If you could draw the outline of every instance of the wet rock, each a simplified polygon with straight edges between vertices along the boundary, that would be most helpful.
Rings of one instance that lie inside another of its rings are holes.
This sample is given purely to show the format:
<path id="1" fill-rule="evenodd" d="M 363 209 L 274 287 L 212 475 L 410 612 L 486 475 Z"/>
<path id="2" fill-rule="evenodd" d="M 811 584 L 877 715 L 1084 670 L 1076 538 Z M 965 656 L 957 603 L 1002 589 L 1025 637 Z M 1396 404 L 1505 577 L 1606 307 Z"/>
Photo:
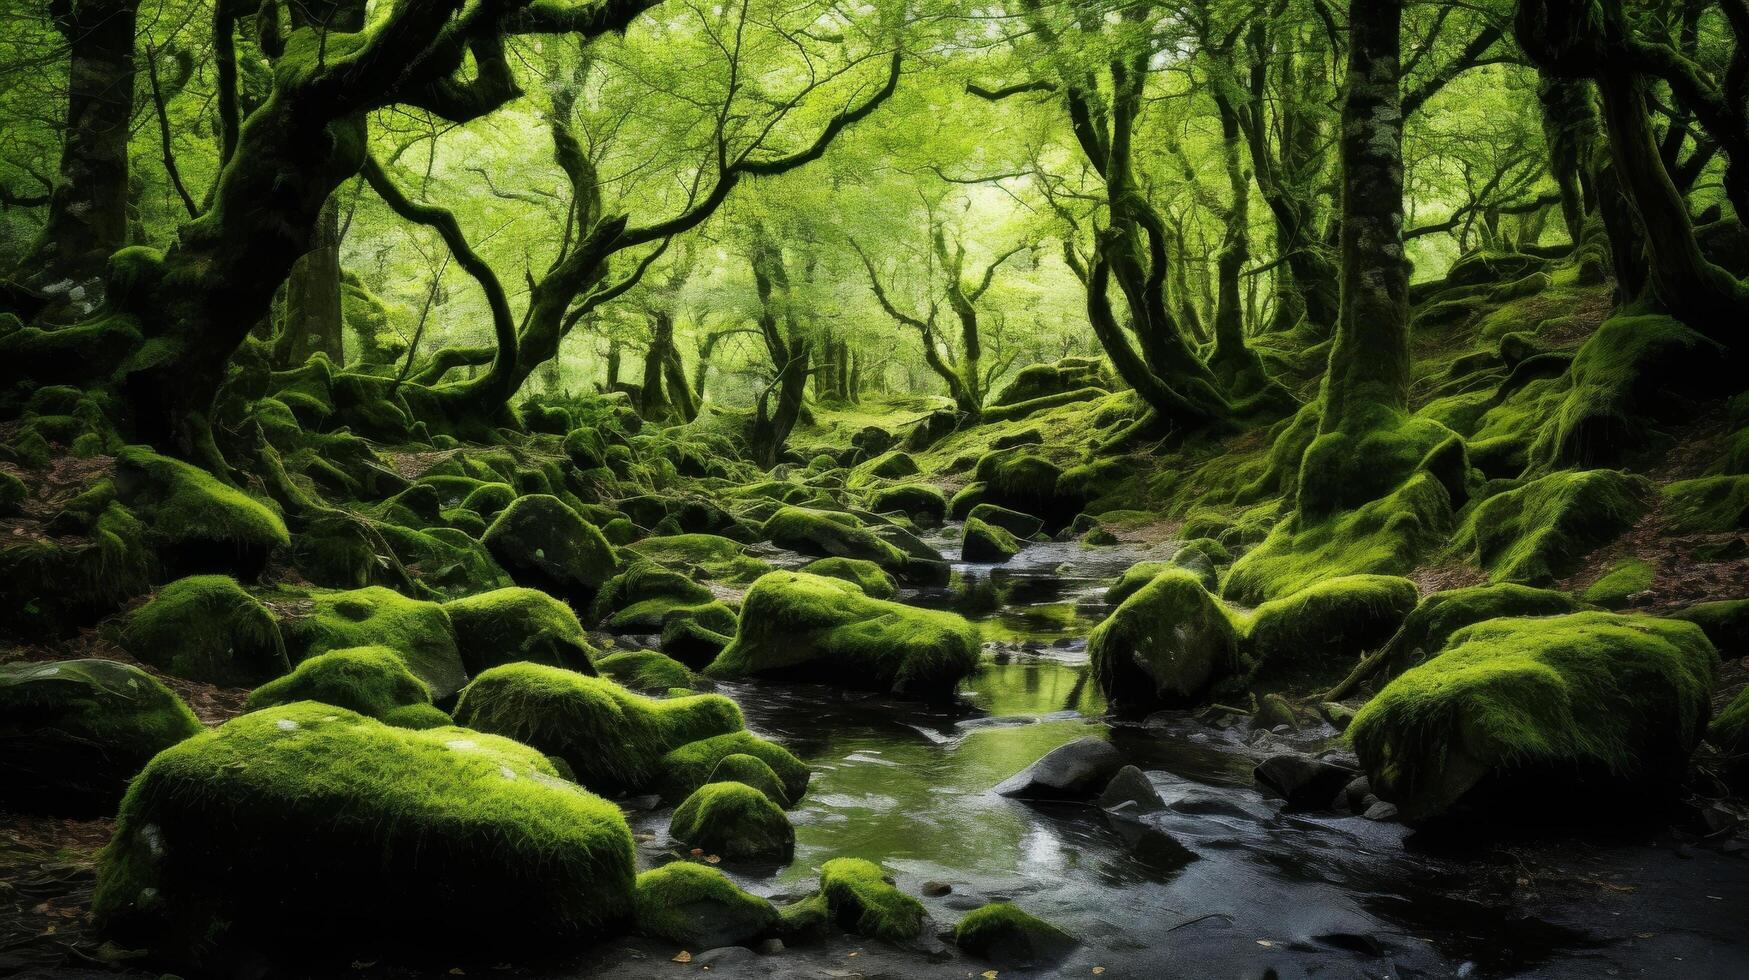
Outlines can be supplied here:
<path id="1" fill-rule="evenodd" d="M 1170 873 L 1197 859 L 1197 855 L 1164 829 L 1148 821 L 1128 818 L 1112 813 L 1110 822 L 1113 828 L 1123 839 L 1131 857 L 1139 863 L 1163 872 Z"/>
<path id="2" fill-rule="evenodd" d="M 1025 967 L 1060 959 L 1077 945 L 1075 940 L 1063 931 L 1007 902 L 994 902 L 968 914 L 958 925 L 953 933 L 955 944 L 968 953 L 1004 967 Z"/>
<path id="3" fill-rule="evenodd" d="M 758 954 L 747 946 L 721 946 L 693 956 L 692 965 L 706 969 L 722 967 L 754 959 Z"/>
<path id="4" fill-rule="evenodd" d="M 1110 743 L 1093 736 L 1087 736 L 1056 748 L 1031 765 L 994 788 L 996 794 L 1010 798 L 1072 800 L 1089 799 L 1109 782 L 1123 764 L 1121 755 Z"/>
<path id="5" fill-rule="evenodd" d="M 1233 674 L 1240 666 L 1238 631 L 1227 608 L 1206 590 L 1196 575 L 1174 568 L 1161 573 L 1122 602 L 1089 636 L 1088 653 L 1097 683 L 1117 712 L 1134 715 L 1195 701 L 1211 684 Z"/>
<path id="6" fill-rule="evenodd" d="M 738 946 L 771 931 L 777 925 L 778 912 L 770 902 L 742 891 L 719 870 L 697 863 L 675 862 L 641 874 L 637 879 L 633 902 L 638 929 L 647 935 L 673 942 L 685 948 L 709 950 L 694 957 L 695 964 L 717 952 L 719 963 L 737 954 L 723 952 L 723 947 L 738 948 L 750 958 L 752 951 Z"/>
<path id="7" fill-rule="evenodd" d="M 1322 702 L 1319 706 L 1319 714 L 1328 723 L 1339 732 L 1344 732 L 1354 717 L 1354 710 L 1342 704 L 1335 702 Z"/>
<path id="8" fill-rule="evenodd" d="M 1280 694 L 1268 694 L 1261 699 L 1258 711 L 1253 715 L 1250 724 L 1251 730 L 1272 731 L 1284 725 L 1288 730 L 1298 730 L 1299 726 L 1298 718 L 1291 703 Z"/>
<path id="9" fill-rule="evenodd" d="M 1268 758 L 1254 769 L 1254 778 L 1262 789 L 1284 799 L 1289 810 L 1326 810 L 1357 774 L 1356 770 L 1295 753 L 1285 753 Z"/>
<path id="10" fill-rule="evenodd" d="M 1362 775 L 1356 777 L 1345 786 L 1342 793 L 1342 800 L 1345 804 L 1349 812 L 1362 813 L 1377 799 L 1371 792 L 1369 779 Z"/>
<path id="11" fill-rule="evenodd" d="M 966 520 L 963 531 L 961 555 L 966 562 L 1001 563 L 1009 560 L 1020 551 L 1020 544 L 1012 534 L 1002 528 L 987 524 L 974 517 Z"/>
<path id="12" fill-rule="evenodd" d="M 1144 772 L 1133 765 L 1126 765 L 1109 781 L 1097 801 L 1100 807 L 1108 811 L 1121 811 L 1127 815 L 1132 815 L 1164 809 L 1165 803 Z"/>
<path id="13" fill-rule="evenodd" d="M 924 883 L 921 889 L 922 894 L 927 897 L 940 897 L 950 894 L 953 890 L 951 885 L 947 883 L 936 881 L 930 881 Z"/>
<path id="14" fill-rule="evenodd" d="M 1396 820 L 1398 815 L 1398 808 L 1393 804 L 1383 801 L 1373 802 L 1361 815 L 1367 820 L 1383 822 Z"/>
<path id="15" fill-rule="evenodd" d="M 779 954 L 785 951 L 786 947 L 781 939 L 773 937 L 762 940 L 755 950 L 762 955 L 770 956 Z"/>

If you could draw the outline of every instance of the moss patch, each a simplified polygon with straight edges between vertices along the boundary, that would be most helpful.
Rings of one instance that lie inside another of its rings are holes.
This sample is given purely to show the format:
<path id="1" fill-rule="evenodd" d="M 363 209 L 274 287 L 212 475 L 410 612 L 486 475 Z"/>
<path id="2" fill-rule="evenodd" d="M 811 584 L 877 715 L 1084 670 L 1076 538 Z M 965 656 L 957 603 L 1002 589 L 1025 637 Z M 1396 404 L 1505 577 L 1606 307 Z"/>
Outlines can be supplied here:
<path id="1" fill-rule="evenodd" d="M 1338 678 L 1350 668 L 1355 658 L 1385 645 L 1417 605 L 1419 591 L 1410 580 L 1388 576 L 1364 575 L 1334 578 L 1257 607 L 1250 617 L 1245 639 L 1246 648 L 1253 662 L 1252 681 L 1273 690 L 1298 689 Z"/>
<path id="2" fill-rule="evenodd" d="M 711 534 L 681 534 L 665 536 L 646 537 L 627 545 L 625 550 L 664 566 L 693 572 L 696 577 L 704 577 L 728 583 L 748 583 L 770 570 L 770 564 L 747 554 L 745 545 L 725 537 Z"/>
<path id="3" fill-rule="evenodd" d="M 467 676 L 445 608 L 434 602 L 412 599 L 381 586 L 343 592 L 319 592 L 282 605 L 281 628 L 294 663 L 328 651 L 366 646 L 384 646 L 397 651 L 412 672 L 428 686 L 434 699 L 446 699 L 466 684 Z"/>
<path id="4" fill-rule="evenodd" d="M 1074 939 L 1056 927 L 1008 902 L 991 902 L 969 913 L 955 926 L 954 943 L 970 954 L 1006 966 L 1023 967 L 1059 958 L 1076 944 Z"/>
<path id="5" fill-rule="evenodd" d="M 557 497 L 546 494 L 533 494 L 517 498 L 499 514 L 482 537 L 482 543 L 519 584 L 537 588 L 585 607 L 594 597 L 596 592 L 617 570 L 618 563 L 613 548 L 599 531 Z"/>
<path id="6" fill-rule="evenodd" d="M 1422 598 L 1384 648 L 1383 655 L 1387 676 L 1395 675 L 1423 661 L 1443 648 L 1453 633 L 1466 626 L 1501 617 L 1553 616 L 1580 611 L 1582 605 L 1566 593 L 1507 583 L 1441 591 Z"/>
<path id="7" fill-rule="evenodd" d="M 659 787 L 664 800 L 677 803 L 711 780 L 721 762 L 735 755 L 751 756 L 766 764 L 781 781 L 785 795 L 792 803 L 801 799 L 811 779 L 808 767 L 782 746 L 743 730 L 691 741 L 671 751 L 660 760 L 658 767 L 662 774 Z"/>
<path id="8" fill-rule="evenodd" d="M 809 574 L 834 578 L 853 583 L 871 598 L 890 600 L 897 595 L 897 584 L 893 577 L 875 563 L 859 559 L 845 558 L 826 558 L 813 561 L 802 567 L 801 571 Z"/>
<path id="9" fill-rule="evenodd" d="M 975 517 L 967 517 L 962 532 L 961 557 L 968 562 L 999 563 L 1006 562 L 1020 551 L 1021 546 L 1014 536 L 1004 529 L 987 524 Z"/>
<path id="10" fill-rule="evenodd" d="M 1601 577 L 1584 590 L 1581 597 L 1585 602 L 1611 609 L 1619 609 L 1626 605 L 1631 596 L 1650 589 L 1656 576 L 1656 568 L 1648 562 L 1635 559 L 1616 563 Z"/>
<path id="11" fill-rule="evenodd" d="M 1687 533 L 1726 532 L 1749 528 L 1749 476 L 1719 476 L 1674 482 L 1662 488 L 1665 515 L 1672 530 Z"/>
<path id="12" fill-rule="evenodd" d="M 722 758 L 711 772 L 708 783 L 734 782 L 743 784 L 759 791 L 779 807 L 788 808 L 793 804 L 782 781 L 768 763 L 758 757 L 742 754 L 732 754 Z"/>
<path id="13" fill-rule="evenodd" d="M 635 690 L 647 692 L 664 692 L 674 689 L 691 689 L 699 686 L 700 678 L 684 664 L 662 653 L 649 650 L 629 650 L 614 653 L 598 658 L 597 667 L 602 675 Z"/>
<path id="14" fill-rule="evenodd" d="M 180 572 L 230 572 L 248 580 L 256 577 L 274 548 L 289 544 L 291 537 L 276 510 L 196 467 L 131 445 L 117 455 L 115 484 L 120 500 L 136 512 L 162 543 L 164 564 Z"/>
<path id="15" fill-rule="evenodd" d="M 866 860 L 854 858 L 838 858 L 825 862 L 821 869 L 821 892 L 831 917 L 844 927 L 864 936 L 894 942 L 903 942 L 915 939 L 921 934 L 924 912 L 922 904 L 887 882 L 880 866 Z"/>
<path id="16" fill-rule="evenodd" d="M 190 576 L 167 585 L 152 600 L 129 616 L 119 641 L 132 657 L 176 676 L 222 686 L 249 687 L 286 674 L 291 668 L 277 622 L 270 612 L 228 576 Z"/>

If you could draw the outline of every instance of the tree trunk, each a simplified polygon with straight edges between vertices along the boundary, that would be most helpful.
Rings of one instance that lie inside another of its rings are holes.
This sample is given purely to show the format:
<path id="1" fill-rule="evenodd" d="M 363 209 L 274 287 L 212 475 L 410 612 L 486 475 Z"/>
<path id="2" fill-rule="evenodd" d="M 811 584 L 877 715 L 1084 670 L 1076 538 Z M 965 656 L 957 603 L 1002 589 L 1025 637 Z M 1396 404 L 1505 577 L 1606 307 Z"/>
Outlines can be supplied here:
<path id="1" fill-rule="evenodd" d="M 652 313 L 652 337 L 645 357 L 641 396 L 639 408 L 640 414 L 648 421 L 659 421 L 669 417 L 671 407 L 663 392 L 667 353 L 672 344 L 672 317 L 665 312 Z"/>
<path id="2" fill-rule="evenodd" d="M 286 285 L 285 314 L 281 330 L 286 356 L 279 361 L 282 368 L 302 364 L 315 352 L 322 351 L 337 366 L 344 366 L 343 327 L 339 256 L 340 248 L 339 210 L 336 196 L 331 196 L 321 210 L 309 251 L 295 262 Z"/>

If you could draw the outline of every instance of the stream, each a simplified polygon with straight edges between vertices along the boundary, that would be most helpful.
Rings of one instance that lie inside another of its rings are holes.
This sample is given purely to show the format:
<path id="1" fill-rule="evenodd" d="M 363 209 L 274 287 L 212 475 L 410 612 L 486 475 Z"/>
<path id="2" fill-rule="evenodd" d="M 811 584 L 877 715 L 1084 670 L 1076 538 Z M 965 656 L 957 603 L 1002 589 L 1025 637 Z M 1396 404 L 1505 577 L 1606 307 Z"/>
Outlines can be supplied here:
<path id="1" fill-rule="evenodd" d="M 959 610 L 984 625 L 986 666 L 964 684 L 959 705 L 938 707 L 814 685 L 724 684 L 755 730 L 777 737 L 815 770 L 809 792 L 792 815 L 797 834 L 796 858 L 786 867 L 720 866 L 745 889 L 782 900 L 812 890 L 820 863 L 839 855 L 875 859 L 924 903 L 939 930 L 990 899 L 1010 899 L 1082 939 L 1076 953 L 1049 969 L 1000 975 L 1140 977 L 1749 977 L 1749 863 L 1744 856 L 1682 843 L 1668 828 L 1444 847 L 1423 841 L 1404 826 L 1351 816 L 1285 813 L 1253 787 L 1251 770 L 1262 757 L 1288 749 L 1312 752 L 1339 744 L 1331 728 L 1286 736 L 1216 727 L 1186 716 L 1153 716 L 1146 725 L 1108 723 L 1087 668 L 1086 635 L 1104 614 L 1103 589 L 1135 561 L 1164 557 L 1164 545 L 1088 549 L 1071 542 L 1032 545 L 1001 567 L 955 562 L 955 588 L 901 594 L 902 601 Z M 988 791 L 1058 745 L 1090 734 L 1108 738 L 1148 774 L 1168 806 L 1142 823 L 1113 819 L 1089 804 L 1025 804 Z M 934 958 L 850 937 L 773 956 L 731 955 L 702 960 L 719 976 L 979 976 L 989 966 L 936 948 Z M 595 970 L 683 966 L 665 962 L 674 952 L 635 942 L 606 952 Z M 652 854 L 666 847 L 666 810 L 634 816 L 634 829 L 655 835 Z M 1197 858 L 1183 865 L 1147 845 L 1161 831 L 1188 847 Z M 930 540 L 955 559 L 954 528 Z"/>

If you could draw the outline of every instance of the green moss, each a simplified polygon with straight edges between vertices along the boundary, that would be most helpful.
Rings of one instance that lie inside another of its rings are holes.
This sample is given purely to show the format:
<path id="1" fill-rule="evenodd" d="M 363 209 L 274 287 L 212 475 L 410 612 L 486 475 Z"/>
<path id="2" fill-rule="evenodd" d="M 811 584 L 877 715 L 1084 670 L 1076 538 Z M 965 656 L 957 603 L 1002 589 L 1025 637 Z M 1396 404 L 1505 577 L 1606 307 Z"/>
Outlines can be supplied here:
<path id="1" fill-rule="evenodd" d="M 434 527 L 419 531 L 390 524 L 377 524 L 376 529 L 395 556 L 423 587 L 441 596 L 461 595 L 481 590 L 508 587 L 512 580 L 479 541 L 462 532 L 450 528 Z"/>
<path id="2" fill-rule="evenodd" d="M 520 741 L 569 763 L 581 784 L 602 793 L 637 792 L 647 787 L 664 771 L 663 756 L 675 748 L 713 736 L 741 731 L 743 722 L 738 706 L 717 694 L 655 700 L 638 695 L 609 680 L 542 665 L 518 663 L 495 667 L 479 675 L 463 692 L 454 712 L 458 724 Z"/>
<path id="3" fill-rule="evenodd" d="M 597 590 L 618 570 L 614 549 L 595 526 L 585 521 L 559 498 L 544 493 L 518 497 L 496 517 L 481 541 L 517 582 L 584 605 L 592 600 Z"/>
<path id="4" fill-rule="evenodd" d="M 1145 586 L 1160 574 L 1175 566 L 1165 561 L 1147 561 L 1134 564 L 1120 576 L 1116 582 L 1105 591 L 1103 598 L 1105 602 L 1112 605 L 1120 604 Z M 1210 583 L 1204 582 L 1204 588 L 1208 587 Z"/>
<path id="5" fill-rule="evenodd" d="M 793 680 L 814 680 L 867 689 L 897 691 L 929 698 L 951 698 L 960 680 L 977 668 L 981 641 L 976 627 L 957 615 L 868 598 L 857 586 L 835 579 L 802 573 L 773 572 L 757 581 L 745 596 L 735 641 L 709 666 L 707 673 L 717 677 L 763 676 Z"/>
<path id="6" fill-rule="evenodd" d="M 1461 500 L 1469 465 L 1463 441 L 1450 429 L 1429 418 L 1406 416 L 1384 409 L 1354 422 L 1350 430 L 1319 433 L 1308 446 L 1300 465 L 1296 502 L 1302 513 L 1318 519 L 1390 497 L 1417 474 L 1428 473 L 1436 477 L 1455 503 Z"/>
<path id="7" fill-rule="evenodd" d="M 469 492 L 462 502 L 462 506 L 487 520 L 494 518 L 517 497 L 515 489 L 506 483 L 483 483 Z"/>
<path id="8" fill-rule="evenodd" d="M 988 492 L 988 485 L 982 482 L 975 481 L 967 484 L 954 494 L 949 500 L 949 516 L 957 520 L 964 520 L 974 508 L 983 502 Z"/>
<path id="9" fill-rule="evenodd" d="M 788 861 L 793 854 L 795 841 L 794 830 L 782 808 L 757 789 L 739 782 L 709 782 L 691 793 L 675 810 L 670 825 L 670 834 L 683 844 L 726 857 L 780 861 Z"/>
<path id="10" fill-rule="evenodd" d="M 1384 645 L 1416 607 L 1419 593 L 1413 581 L 1389 576 L 1364 575 L 1333 578 L 1257 607 L 1249 618 L 1245 646 L 1253 662 L 1253 682 L 1275 691 L 1287 686 L 1297 690 L 1338 679 L 1351 668 L 1355 659 Z"/>
<path id="11" fill-rule="evenodd" d="M 135 511 L 166 546 L 165 563 L 180 571 L 233 572 L 248 579 L 257 575 L 273 548 L 289 544 L 291 539 L 280 517 L 270 506 L 186 463 L 158 455 L 142 447 L 129 446 L 116 457 L 116 484 L 121 501 Z"/>
<path id="12" fill-rule="evenodd" d="M 701 679 L 684 664 L 662 653 L 649 650 L 633 650 L 613 653 L 599 658 L 596 665 L 602 675 L 633 689 L 648 692 L 661 692 L 676 688 L 693 689 L 699 685 Z"/>
<path id="13" fill-rule="evenodd" d="M 1541 619 L 1495 619 L 1459 630 L 1440 655 L 1398 677 L 1358 712 L 1348 732 L 1377 795 L 1397 804 L 1406 820 L 1419 821 L 1461 813 L 1572 818 L 1578 800 L 1608 801 L 1597 812 L 1616 812 L 1625 801 L 1652 802 L 1674 789 L 1705 724 L 1718 656 L 1699 628 L 1687 623 L 1602 613 L 1580 613 Z"/>
<path id="14" fill-rule="evenodd" d="M 1561 471 L 1485 499 L 1472 509 L 1459 531 L 1455 544 L 1492 575 L 1493 580 L 1542 585 L 1570 572 L 1584 555 L 1628 530 L 1646 510 L 1651 485 L 1644 478 L 1612 470 Z"/>
<path id="15" fill-rule="evenodd" d="M 1749 475 L 1707 477 L 1674 482 L 1663 487 L 1664 513 L 1672 530 L 1684 533 L 1737 531 L 1749 527 Z"/>
<path id="16" fill-rule="evenodd" d="M 243 716 L 158 755 L 128 793 L 111 843 L 100 860 L 93 912 L 104 931 L 161 959 L 229 973 L 222 956 L 238 944 L 275 949 L 317 949 L 325 956 L 445 946 L 462 934 L 494 954 L 570 947 L 579 939 L 606 933 L 630 917 L 635 857 L 630 833 L 617 807 L 560 778 L 540 753 L 505 739 L 451 728 L 414 731 L 391 727 L 339 708 L 304 701 Z"/>
<path id="17" fill-rule="evenodd" d="M 164 587 L 151 601 L 130 615 L 120 638 L 121 646 L 137 659 L 176 676 L 222 686 L 249 687 L 286 674 L 291 668 L 279 627 L 273 615 L 229 577 L 214 575 L 183 578 Z"/>
<path id="18" fill-rule="evenodd" d="M 903 513 L 918 521 L 926 523 L 940 523 L 947 515 L 947 500 L 940 490 L 923 484 L 905 484 L 871 491 L 867 499 L 869 509 L 879 512 L 895 511 Z"/>
<path id="19" fill-rule="evenodd" d="M 962 535 L 961 556 L 963 561 L 997 563 L 1006 562 L 1020 551 L 1021 543 L 1005 529 L 987 524 L 975 517 L 968 517 L 964 524 Z"/>
<path id="20" fill-rule="evenodd" d="M 714 599 L 710 590 L 679 573 L 642 560 L 634 562 L 602 588 L 591 611 L 591 616 L 603 620 L 601 627 L 615 634 L 642 634 L 659 633 L 678 621 L 690 621 L 711 632 L 726 634 L 735 631 L 736 617 L 726 605 Z"/>
<path id="21" fill-rule="evenodd" d="M 1430 473 L 1421 472 L 1386 497 L 1319 520 L 1295 515 L 1277 525 L 1260 544 L 1234 562 L 1223 583 L 1223 594 L 1234 601 L 1256 603 L 1288 595 L 1330 577 L 1360 574 L 1402 575 L 1411 571 L 1427 556 L 1446 543 L 1452 524 L 1450 495 Z"/>
<path id="22" fill-rule="evenodd" d="M 1733 599 L 1698 603 L 1669 614 L 1669 617 L 1697 624 L 1724 657 L 1735 658 L 1749 655 L 1749 599 Z"/>
<path id="23" fill-rule="evenodd" d="M 1095 680 L 1115 712 L 1140 715 L 1159 708 L 1193 702 L 1213 684 L 1240 671 L 1239 633 L 1231 613 L 1205 589 L 1195 573 L 1168 568 L 1132 594 L 1089 634 L 1088 651 Z"/>
<path id="24" fill-rule="evenodd" d="M 500 664 L 523 661 L 565 668 L 586 674 L 594 673 L 593 661 L 597 653 L 587 640 L 583 626 L 569 606 L 538 590 L 513 587 L 449 601 L 442 606 L 450 620 L 462 662 L 468 674 L 475 675 Z"/>
<path id="25" fill-rule="evenodd" d="M 78 626 L 114 611 L 126 600 L 147 590 L 159 572 L 157 551 L 145 525 L 126 508 L 98 497 L 90 502 L 98 510 L 89 526 L 76 529 L 87 537 L 71 541 L 26 536 L 24 540 L 0 540 L 0 621 L 6 633 L 17 636 L 50 637 L 70 633 Z M 74 522 L 84 525 L 82 515 Z"/>
<path id="26" fill-rule="evenodd" d="M 0 516 L 11 516 L 20 512 L 29 495 L 28 488 L 18 476 L 6 471 L 0 471 Z"/>
<path id="27" fill-rule="evenodd" d="M 687 742 L 666 754 L 659 762 L 661 795 L 669 802 L 678 802 L 709 781 L 723 760 L 735 755 L 751 756 L 765 763 L 780 780 L 786 797 L 793 802 L 801 800 L 812 776 L 808 767 L 782 746 L 743 730 Z"/>
<path id="28" fill-rule="evenodd" d="M 771 569 L 769 564 L 748 554 L 745 545 L 728 538 L 711 534 L 680 534 L 668 536 L 646 537 L 626 546 L 626 550 L 667 567 L 693 570 L 712 580 L 734 584 L 749 583 Z"/>
<path id="29" fill-rule="evenodd" d="M 1053 959 L 1075 945 L 1075 941 L 1063 931 L 1008 902 L 992 902 L 968 913 L 956 926 L 954 932 L 955 944 L 970 954 L 1007 965 L 1025 966 Z"/>
<path id="30" fill-rule="evenodd" d="M 415 676 L 426 684 L 434 699 L 442 700 L 456 693 L 468 677 L 446 611 L 435 602 L 412 599 L 381 586 L 343 592 L 318 592 L 277 603 L 283 634 L 293 663 L 329 651 L 366 646 L 385 646 L 397 652 Z"/>
<path id="31" fill-rule="evenodd" d="M 701 950 L 746 944 L 777 927 L 780 915 L 770 902 L 744 892 L 718 870 L 691 862 L 675 862 L 638 875 L 634 903 L 637 926 L 643 934 L 677 944 L 687 950 Z"/>
<path id="32" fill-rule="evenodd" d="M 1056 496 L 1061 469 L 1045 458 L 1022 447 L 1011 449 L 991 452 L 978 461 L 975 472 L 975 479 L 986 484 L 986 499 L 1029 513 L 1049 516 L 1061 510 Z"/>
<path id="33" fill-rule="evenodd" d="M 390 708 L 383 715 L 381 721 L 395 727 L 421 731 L 436 728 L 453 726 L 454 722 L 450 715 L 433 705 L 426 703 L 414 703 Z"/>
<path id="34" fill-rule="evenodd" d="M 1383 655 L 1387 676 L 1392 676 L 1423 661 L 1444 647 L 1451 635 L 1463 627 L 1501 617 L 1551 616 L 1581 611 L 1582 605 L 1566 593 L 1507 583 L 1441 591 L 1422 598 L 1384 648 Z"/>
<path id="35" fill-rule="evenodd" d="M 344 708 L 384 721 L 395 708 L 431 703 L 430 690 L 408 668 L 396 651 L 383 646 L 365 646 L 328 652 L 305 660 L 289 675 L 263 685 L 251 693 L 248 700 L 249 709 L 254 710 L 301 701 L 315 701 Z"/>
<path id="36" fill-rule="evenodd" d="M 795 803 L 789 798 L 783 782 L 768 763 L 752 755 L 732 754 L 722 758 L 711 772 L 707 784 L 724 783 L 739 783 L 757 790 L 778 806 L 786 809 Z"/>
<path id="37" fill-rule="evenodd" d="M 809 574 L 835 578 L 855 584 L 867 595 L 873 598 L 887 600 L 893 599 L 897 593 L 897 585 L 893 577 L 875 563 L 860 559 L 846 558 L 826 558 L 815 560 L 802 567 L 801 571 Z"/>
<path id="38" fill-rule="evenodd" d="M 1739 692 L 1713 720 L 1708 730 L 1708 739 L 1721 753 L 1724 776 L 1739 792 L 1749 786 L 1749 687 Z"/>
<path id="39" fill-rule="evenodd" d="M 110 816 L 132 777 L 157 753 L 202 731 L 199 721 L 174 693 L 139 668 L 106 660 L 90 659 L 0 664 L 0 806 L 12 811 L 81 817 Z"/>
<path id="40" fill-rule="evenodd" d="M 876 479 L 897 479 L 914 475 L 920 472 L 919 466 L 910 455 L 902 451 L 888 451 L 853 468 L 846 485 L 853 487 L 863 486 Z"/>
<path id="41" fill-rule="evenodd" d="M 1581 597 L 1585 602 L 1611 609 L 1618 609 L 1628 604 L 1629 597 L 1650 588 L 1656 576 L 1656 569 L 1650 563 L 1636 559 L 1616 563 L 1601 577 L 1584 590 Z"/>
<path id="42" fill-rule="evenodd" d="M 854 858 L 837 858 L 825 862 L 821 869 L 821 891 L 832 919 L 863 936 L 894 942 L 903 942 L 915 939 L 921 934 L 924 910 L 920 902 L 888 883 L 880 866 L 866 860 Z"/>
<path id="43" fill-rule="evenodd" d="M 795 507 L 784 507 L 767 519 L 762 534 L 777 546 L 813 556 L 854 558 L 871 561 L 887 570 L 898 571 L 904 567 L 907 558 L 899 548 L 885 541 L 868 529 L 852 514 Z"/>

